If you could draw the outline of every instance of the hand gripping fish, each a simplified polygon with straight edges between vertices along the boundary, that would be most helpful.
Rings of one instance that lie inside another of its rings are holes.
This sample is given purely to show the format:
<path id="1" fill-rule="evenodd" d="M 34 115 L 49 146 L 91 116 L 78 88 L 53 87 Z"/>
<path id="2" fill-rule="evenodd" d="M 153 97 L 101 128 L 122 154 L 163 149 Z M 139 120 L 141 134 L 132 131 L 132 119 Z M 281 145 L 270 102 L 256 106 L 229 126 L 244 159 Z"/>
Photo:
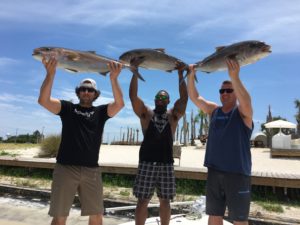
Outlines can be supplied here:
<path id="1" fill-rule="evenodd" d="M 42 61 L 43 56 L 48 60 L 54 56 L 57 61 L 57 68 L 64 68 L 66 71 L 76 73 L 97 73 L 101 74 L 105 76 L 109 72 L 108 63 L 112 61 L 120 63 L 119 61 L 103 56 L 97 54 L 93 51 L 81 51 L 63 48 L 55 47 L 42 47 L 34 49 L 32 56 L 37 60 Z M 128 64 L 122 63 L 123 67 L 130 69 L 130 65 Z M 141 80 L 145 81 L 140 74 L 136 74 Z"/>
<path id="2" fill-rule="evenodd" d="M 271 53 L 271 47 L 263 42 L 259 41 L 252 40 L 250 41 L 246 41 L 240 42 L 227 46 L 216 47 L 216 52 L 199 62 L 195 63 L 195 69 L 208 73 L 218 71 L 227 70 L 226 58 L 235 58 L 238 62 L 240 66 L 244 66 L 255 62 L 267 56 Z"/>

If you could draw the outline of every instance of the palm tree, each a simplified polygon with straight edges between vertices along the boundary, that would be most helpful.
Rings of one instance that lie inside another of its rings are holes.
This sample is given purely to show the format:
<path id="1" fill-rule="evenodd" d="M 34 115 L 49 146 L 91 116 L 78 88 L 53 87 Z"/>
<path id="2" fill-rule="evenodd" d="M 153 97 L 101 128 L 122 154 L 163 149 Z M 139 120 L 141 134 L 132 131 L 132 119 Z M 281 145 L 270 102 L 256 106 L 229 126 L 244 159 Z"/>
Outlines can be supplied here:
<path id="1" fill-rule="evenodd" d="M 297 123 L 297 133 L 300 137 L 300 100 L 298 99 L 297 99 L 294 101 L 296 109 L 298 109 L 298 111 L 296 115 L 295 116 Z"/>
<path id="2" fill-rule="evenodd" d="M 205 127 L 204 121 L 205 122 L 207 123 L 207 114 L 205 113 L 200 109 L 199 108 L 198 113 L 195 118 L 195 121 L 199 122 L 200 121 L 199 133 L 199 137 L 201 137 L 203 135 L 203 131 Z"/>

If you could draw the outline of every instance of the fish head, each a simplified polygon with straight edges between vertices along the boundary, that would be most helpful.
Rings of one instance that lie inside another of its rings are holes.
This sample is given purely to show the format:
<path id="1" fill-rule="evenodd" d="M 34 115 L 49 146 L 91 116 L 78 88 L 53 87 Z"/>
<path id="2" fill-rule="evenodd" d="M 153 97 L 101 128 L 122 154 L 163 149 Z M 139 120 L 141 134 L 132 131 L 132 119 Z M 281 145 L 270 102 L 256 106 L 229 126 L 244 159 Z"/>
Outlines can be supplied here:
<path id="1" fill-rule="evenodd" d="M 53 57 L 57 58 L 58 54 L 58 49 L 54 47 L 41 47 L 34 49 L 32 55 L 34 58 L 40 61 L 41 61 L 43 57 L 45 57 L 47 61 L 51 58 L 49 57 Z"/>
<path id="2" fill-rule="evenodd" d="M 247 57 L 252 57 L 257 59 L 257 60 L 267 56 L 271 53 L 271 46 L 266 44 L 265 42 L 257 41 L 249 41 L 247 45 L 245 46 L 245 50 Z"/>

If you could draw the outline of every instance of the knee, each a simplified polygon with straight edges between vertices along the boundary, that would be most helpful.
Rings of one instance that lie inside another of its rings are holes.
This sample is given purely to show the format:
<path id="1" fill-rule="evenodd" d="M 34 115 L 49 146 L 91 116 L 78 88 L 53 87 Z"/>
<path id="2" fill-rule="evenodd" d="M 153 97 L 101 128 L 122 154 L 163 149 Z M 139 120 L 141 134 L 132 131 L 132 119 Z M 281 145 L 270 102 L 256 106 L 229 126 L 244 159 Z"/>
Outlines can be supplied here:
<path id="1" fill-rule="evenodd" d="M 149 203 L 149 200 L 147 199 L 138 199 L 137 206 L 138 207 L 147 207 Z"/>
<path id="2" fill-rule="evenodd" d="M 66 219 L 68 218 L 64 217 L 61 217 L 57 218 L 53 218 L 51 224 L 52 225 L 66 225 Z"/>
<path id="3" fill-rule="evenodd" d="M 102 214 L 99 214 L 95 215 L 91 215 L 89 218 L 89 225 L 102 225 Z"/>
<path id="4" fill-rule="evenodd" d="M 170 200 L 166 199 L 159 199 L 160 203 L 160 206 L 163 207 L 170 207 Z"/>

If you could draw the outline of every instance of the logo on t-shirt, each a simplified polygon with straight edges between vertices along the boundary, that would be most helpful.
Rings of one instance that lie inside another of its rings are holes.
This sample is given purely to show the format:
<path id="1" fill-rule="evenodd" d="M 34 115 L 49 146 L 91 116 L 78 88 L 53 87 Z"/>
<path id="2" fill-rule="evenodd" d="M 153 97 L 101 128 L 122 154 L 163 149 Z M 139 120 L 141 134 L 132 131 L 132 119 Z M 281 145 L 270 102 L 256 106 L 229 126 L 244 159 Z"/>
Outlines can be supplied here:
<path id="1" fill-rule="evenodd" d="M 94 111 L 88 112 L 81 112 L 79 109 L 78 111 L 75 107 L 74 111 L 77 115 L 81 115 L 85 117 L 89 118 L 94 115 L 95 112 Z"/>
<path id="2" fill-rule="evenodd" d="M 162 132 L 166 126 L 168 122 L 168 117 L 167 113 L 163 113 L 165 114 L 154 114 L 153 119 L 153 121 L 154 125 L 159 132 L 159 133 L 163 133 Z"/>

